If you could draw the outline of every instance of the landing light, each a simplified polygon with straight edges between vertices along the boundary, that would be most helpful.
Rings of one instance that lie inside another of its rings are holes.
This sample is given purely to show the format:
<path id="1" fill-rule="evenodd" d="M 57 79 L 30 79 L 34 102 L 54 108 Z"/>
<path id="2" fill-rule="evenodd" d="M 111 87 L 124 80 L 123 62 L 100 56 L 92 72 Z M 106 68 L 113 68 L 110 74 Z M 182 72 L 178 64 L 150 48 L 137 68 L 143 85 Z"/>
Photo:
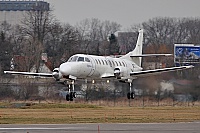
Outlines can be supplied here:
<path id="1" fill-rule="evenodd" d="M 94 82 L 96 81 L 92 80 L 92 84 L 96 83 Z"/>

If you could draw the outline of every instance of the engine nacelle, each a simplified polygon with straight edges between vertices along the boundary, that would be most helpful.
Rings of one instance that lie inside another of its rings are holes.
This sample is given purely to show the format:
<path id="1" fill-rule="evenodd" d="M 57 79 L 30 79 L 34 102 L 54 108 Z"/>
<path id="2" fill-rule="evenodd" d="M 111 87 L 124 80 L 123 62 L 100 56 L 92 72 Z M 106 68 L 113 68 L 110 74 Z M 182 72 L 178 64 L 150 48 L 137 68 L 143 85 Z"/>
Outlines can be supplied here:
<path id="1" fill-rule="evenodd" d="M 114 74 L 117 79 L 121 79 L 123 77 L 128 77 L 129 76 L 127 72 L 127 69 L 124 67 L 115 67 L 114 72 Z"/>
<path id="2" fill-rule="evenodd" d="M 61 79 L 62 78 L 62 74 L 59 72 L 59 68 L 55 68 L 53 71 L 52 76 L 53 74 L 53 76 L 57 81 Z"/>

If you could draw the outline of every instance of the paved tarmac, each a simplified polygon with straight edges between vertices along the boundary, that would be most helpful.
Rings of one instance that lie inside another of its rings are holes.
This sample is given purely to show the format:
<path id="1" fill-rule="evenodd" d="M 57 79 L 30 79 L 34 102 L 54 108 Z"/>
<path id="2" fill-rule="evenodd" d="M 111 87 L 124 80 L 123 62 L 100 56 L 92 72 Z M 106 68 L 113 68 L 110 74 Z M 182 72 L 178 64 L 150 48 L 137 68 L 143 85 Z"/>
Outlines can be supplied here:
<path id="1" fill-rule="evenodd" d="M 0 125 L 0 133 L 200 133 L 200 122 L 194 122 L 190 123 L 136 123 L 112 124 L 41 124 L 21 125 L 9 125 L 11 124 L 4 125 Z"/>

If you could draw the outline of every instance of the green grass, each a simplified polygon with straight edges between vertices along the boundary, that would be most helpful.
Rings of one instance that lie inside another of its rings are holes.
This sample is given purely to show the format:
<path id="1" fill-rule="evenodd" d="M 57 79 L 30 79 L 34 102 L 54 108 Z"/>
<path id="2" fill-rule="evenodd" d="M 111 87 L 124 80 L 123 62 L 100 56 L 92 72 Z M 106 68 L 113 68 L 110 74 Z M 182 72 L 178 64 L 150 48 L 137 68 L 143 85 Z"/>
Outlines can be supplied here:
<path id="1" fill-rule="evenodd" d="M 86 104 L 48 104 L 42 103 L 40 104 L 34 104 L 26 106 L 22 106 L 21 108 L 32 109 L 45 109 L 60 108 L 71 108 L 69 109 L 78 108 L 101 108 L 98 106 Z"/>
<path id="2" fill-rule="evenodd" d="M 17 103 L 0 103 L 0 123 L 3 124 L 54 124 L 77 123 L 142 123 L 159 122 L 163 123 L 170 122 L 183 122 L 200 121 L 200 106 L 188 107 L 168 107 L 170 106 L 164 107 L 144 107 L 146 108 L 138 107 L 114 107 L 100 106 L 85 104 L 72 103 L 68 104 L 43 104 L 45 103 L 37 104 L 33 104 L 27 103 L 29 104 Z"/>
<path id="3" fill-rule="evenodd" d="M 87 104 L 77 104 L 79 103 L 73 104 L 62 104 L 56 103 L 58 104 L 50 103 L 39 103 L 41 104 L 35 103 L 0 103 L 0 108 L 13 108 L 28 109 L 44 109 L 59 108 L 68 108 L 72 109 L 73 108 L 102 108 L 99 106 Z"/>

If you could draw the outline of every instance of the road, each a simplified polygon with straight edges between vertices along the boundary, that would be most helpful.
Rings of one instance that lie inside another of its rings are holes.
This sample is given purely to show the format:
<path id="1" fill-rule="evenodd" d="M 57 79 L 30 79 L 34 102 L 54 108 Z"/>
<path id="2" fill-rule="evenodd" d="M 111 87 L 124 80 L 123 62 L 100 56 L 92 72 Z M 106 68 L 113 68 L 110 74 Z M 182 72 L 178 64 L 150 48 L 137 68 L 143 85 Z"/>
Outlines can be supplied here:
<path id="1" fill-rule="evenodd" d="M 0 125 L 0 133 L 162 133 L 200 133 L 200 122 L 194 122 L 190 123 L 134 123 L 126 124 L 128 123 L 120 124 L 41 124 L 21 125 L 17 125 L 19 124 L 14 125 L 6 124 Z"/>

